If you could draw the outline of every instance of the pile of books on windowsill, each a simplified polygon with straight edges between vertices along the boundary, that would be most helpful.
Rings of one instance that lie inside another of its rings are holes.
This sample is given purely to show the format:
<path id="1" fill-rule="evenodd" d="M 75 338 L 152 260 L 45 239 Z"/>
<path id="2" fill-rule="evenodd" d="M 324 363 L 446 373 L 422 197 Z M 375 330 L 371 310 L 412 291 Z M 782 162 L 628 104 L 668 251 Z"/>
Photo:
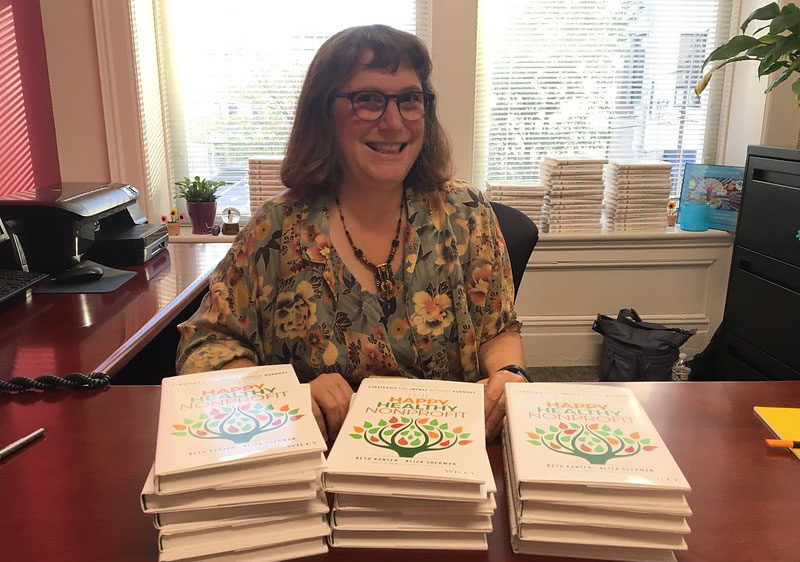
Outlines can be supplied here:
<path id="1" fill-rule="evenodd" d="M 603 165 L 608 161 L 604 159 L 556 158 L 544 158 L 540 164 L 540 179 L 545 188 L 542 208 L 541 227 L 543 232 L 556 233 L 585 232 L 599 232 L 602 209 L 603 187 Z"/>
<path id="2" fill-rule="evenodd" d="M 482 385 L 444 381 L 386 378 L 364 380 L 355 396 L 341 430 L 332 448 L 323 477 L 325 491 L 335 493 L 330 545 L 336 547 L 487 550 L 487 535 L 492 529 L 491 517 L 495 508 L 495 484 L 485 447 Z"/>
<path id="3" fill-rule="evenodd" d="M 497 202 L 518 209 L 534 221 L 537 227 L 541 228 L 541 223 L 542 207 L 546 190 L 544 186 L 538 185 L 534 186 L 516 185 L 507 185 L 491 184 L 487 182 L 486 187 L 486 194 L 490 201 Z"/>
<path id="4" fill-rule="evenodd" d="M 530 384 L 506 384 L 507 415 L 503 443 L 512 548 L 516 553 L 634 561 L 676 561 L 674 552 L 687 549 L 684 536 L 691 532 L 685 518 L 692 514 L 685 497 L 690 487 L 653 425 L 629 388 L 556 383 Z"/>
<path id="5" fill-rule="evenodd" d="M 327 519 L 328 506 L 320 486 L 326 446 L 311 411 L 309 385 L 300 385 L 290 365 L 244 368 L 163 379 L 154 465 L 147 477 L 141 495 L 143 512 L 153 514 L 158 530 L 159 561 L 233 561 L 245 556 L 260 560 L 285 560 L 327 552 L 326 538 L 330 531 Z"/>
<path id="6" fill-rule="evenodd" d="M 670 178 L 672 163 L 659 161 L 645 161 L 641 162 L 611 162 L 605 168 L 605 188 L 603 202 L 603 218 L 602 222 L 604 231 L 642 231 L 663 230 L 666 226 L 667 205 L 669 201 L 671 190 L 671 182 Z"/>

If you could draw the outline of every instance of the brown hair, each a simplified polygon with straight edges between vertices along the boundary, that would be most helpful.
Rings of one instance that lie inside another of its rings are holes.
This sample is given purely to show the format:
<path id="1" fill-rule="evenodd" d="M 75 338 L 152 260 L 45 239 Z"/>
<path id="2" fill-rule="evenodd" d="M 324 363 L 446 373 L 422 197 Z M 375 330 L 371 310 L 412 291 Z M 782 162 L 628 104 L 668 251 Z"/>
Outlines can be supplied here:
<path id="1" fill-rule="evenodd" d="M 384 25 L 371 25 L 345 29 L 332 36 L 320 47 L 310 65 L 298 100 L 294 123 L 281 169 L 282 183 L 306 199 L 336 193 L 340 187 L 341 173 L 337 161 L 337 147 L 334 135 L 334 123 L 330 109 L 333 95 L 356 68 L 360 67 L 363 54 L 368 51 L 374 55 L 366 67 L 387 69 L 395 73 L 401 64 L 407 64 L 416 72 L 424 91 L 433 91 L 429 80 L 432 64 L 426 48 L 420 39 L 413 35 Z M 450 147 L 446 136 L 436 117 L 435 99 L 430 105 L 425 119 L 422 149 L 404 181 L 405 186 L 417 190 L 438 190 L 450 177 Z"/>

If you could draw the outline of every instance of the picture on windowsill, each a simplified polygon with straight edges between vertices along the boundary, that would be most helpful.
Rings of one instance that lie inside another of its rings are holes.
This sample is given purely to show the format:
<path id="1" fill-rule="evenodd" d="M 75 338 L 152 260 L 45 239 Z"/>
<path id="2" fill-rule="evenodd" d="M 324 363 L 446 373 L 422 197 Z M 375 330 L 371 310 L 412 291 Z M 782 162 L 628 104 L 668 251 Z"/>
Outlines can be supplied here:
<path id="1" fill-rule="evenodd" d="M 709 228 L 734 232 L 741 203 L 741 199 L 744 171 L 744 167 L 695 164 L 690 163 L 685 165 L 680 201 L 682 206 L 687 202 L 708 202 L 711 209 Z M 682 223 L 678 215 L 678 224 Z"/>

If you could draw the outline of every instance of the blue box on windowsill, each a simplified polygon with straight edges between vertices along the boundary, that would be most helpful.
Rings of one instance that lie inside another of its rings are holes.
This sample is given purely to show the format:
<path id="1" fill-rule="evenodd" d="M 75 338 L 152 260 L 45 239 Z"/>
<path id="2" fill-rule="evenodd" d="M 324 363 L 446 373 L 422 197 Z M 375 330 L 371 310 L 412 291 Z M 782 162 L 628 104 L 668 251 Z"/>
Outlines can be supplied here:
<path id="1" fill-rule="evenodd" d="M 681 192 L 679 214 L 677 221 L 683 230 L 705 230 L 709 228 L 731 232 L 735 231 L 740 206 L 744 171 L 744 167 L 728 166 L 720 166 L 688 163 L 685 167 Z M 696 213 L 703 213 L 707 211 L 693 210 L 687 213 L 683 209 L 686 204 L 693 202 L 708 203 L 709 211 L 708 224 L 706 228 L 696 228 L 703 223 L 693 222 L 687 226 L 684 222 L 687 218 L 691 221 L 702 220 Z"/>

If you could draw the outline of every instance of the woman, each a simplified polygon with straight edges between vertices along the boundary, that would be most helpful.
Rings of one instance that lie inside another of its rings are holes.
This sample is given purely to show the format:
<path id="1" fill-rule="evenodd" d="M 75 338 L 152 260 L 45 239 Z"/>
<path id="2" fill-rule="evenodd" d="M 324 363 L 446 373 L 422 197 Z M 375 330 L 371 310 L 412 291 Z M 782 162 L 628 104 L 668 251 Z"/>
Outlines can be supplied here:
<path id="1" fill-rule="evenodd" d="M 485 384 L 487 438 L 498 435 L 504 413 L 503 384 L 526 379 L 512 370 L 523 361 L 519 326 L 513 311 L 513 283 L 505 246 L 488 202 L 472 187 L 448 180 L 449 146 L 437 120 L 430 82 L 431 62 L 423 43 L 414 36 L 382 25 L 348 28 L 327 40 L 310 65 L 300 97 L 281 175 L 288 191 L 263 205 L 240 234 L 210 279 L 210 290 L 197 313 L 180 327 L 177 372 L 186 373 L 273 363 L 292 363 L 301 381 L 310 383 L 314 413 L 325 437 L 335 437 L 347 411 L 352 387 L 371 374 L 474 381 Z"/>

